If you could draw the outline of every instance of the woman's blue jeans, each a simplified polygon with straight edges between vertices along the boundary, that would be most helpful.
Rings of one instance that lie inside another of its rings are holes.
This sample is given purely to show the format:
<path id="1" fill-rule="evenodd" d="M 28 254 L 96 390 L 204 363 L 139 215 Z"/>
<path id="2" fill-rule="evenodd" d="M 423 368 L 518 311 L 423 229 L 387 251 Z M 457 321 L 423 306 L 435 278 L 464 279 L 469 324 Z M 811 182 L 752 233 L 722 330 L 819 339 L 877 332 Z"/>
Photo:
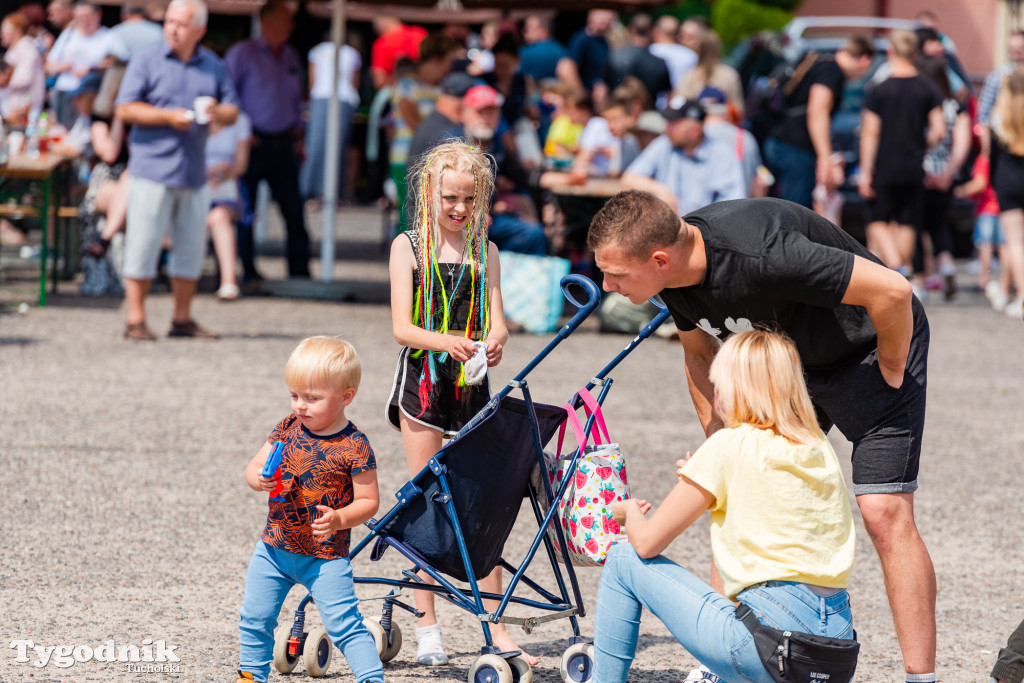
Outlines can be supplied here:
<path id="1" fill-rule="evenodd" d="M 797 203 L 809 208 L 813 208 L 813 191 L 816 184 L 816 156 L 813 152 L 798 148 L 774 138 L 768 138 L 765 142 L 763 153 L 765 164 L 775 177 L 776 181 L 774 192 L 777 197 Z"/>
<path id="2" fill-rule="evenodd" d="M 772 683 L 772 678 L 762 664 L 750 632 L 735 616 L 735 605 L 691 573 L 663 556 L 646 560 L 640 558 L 628 543 L 619 543 L 610 550 L 603 569 L 597 597 L 595 625 L 595 683 L 625 683 L 637 647 L 641 610 L 645 607 L 666 625 L 670 632 L 693 656 L 728 683 Z M 740 601 L 748 605 L 762 622 L 773 627 L 839 638 L 852 638 L 852 619 L 848 595 L 845 590 L 826 597 L 819 597 L 804 584 L 773 581 L 747 588 L 738 596 Z"/>
<path id="3" fill-rule="evenodd" d="M 240 669 L 252 673 L 256 681 L 266 682 L 273 657 L 274 631 L 282 605 L 290 589 L 296 584 L 302 584 L 311 593 L 323 623 L 332 641 L 344 655 L 358 683 L 373 681 L 383 682 L 383 669 L 373 637 L 363 623 L 354 589 L 351 567 L 347 558 L 329 560 L 293 553 L 270 546 L 260 541 L 254 550 L 247 574 L 240 623 Z"/>

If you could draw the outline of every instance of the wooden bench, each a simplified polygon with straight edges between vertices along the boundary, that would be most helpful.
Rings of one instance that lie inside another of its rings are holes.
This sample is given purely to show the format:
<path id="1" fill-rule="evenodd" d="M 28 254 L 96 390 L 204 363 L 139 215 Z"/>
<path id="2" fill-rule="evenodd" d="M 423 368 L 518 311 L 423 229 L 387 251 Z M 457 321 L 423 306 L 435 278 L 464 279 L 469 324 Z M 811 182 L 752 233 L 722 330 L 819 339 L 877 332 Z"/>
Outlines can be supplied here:
<path id="1" fill-rule="evenodd" d="M 39 218 L 41 214 L 41 210 L 33 206 L 29 206 L 14 204 L 0 204 L 0 217 L 16 218 Z M 79 206 L 62 206 L 57 208 L 57 217 L 63 219 L 73 219 L 79 217 Z"/>

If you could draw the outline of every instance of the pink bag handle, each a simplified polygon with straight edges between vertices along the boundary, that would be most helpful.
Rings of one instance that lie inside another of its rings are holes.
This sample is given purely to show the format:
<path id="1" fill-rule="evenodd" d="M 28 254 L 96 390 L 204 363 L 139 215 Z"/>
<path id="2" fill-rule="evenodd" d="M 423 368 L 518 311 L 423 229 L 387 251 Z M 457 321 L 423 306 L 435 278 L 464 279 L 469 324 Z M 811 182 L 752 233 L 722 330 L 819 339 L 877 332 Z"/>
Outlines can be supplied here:
<path id="1" fill-rule="evenodd" d="M 584 401 L 584 408 L 588 418 L 592 413 L 595 417 L 594 422 L 598 429 L 593 435 L 595 444 L 600 445 L 606 442 L 610 443 L 610 439 L 600 406 L 588 390 L 584 388 L 577 394 Z M 574 405 L 574 401 L 570 401 L 563 406 L 567 413 L 567 420 L 560 426 L 557 444 L 557 453 L 561 454 L 567 423 L 571 425 L 580 449 L 584 449 L 589 437 L 584 434 L 584 430 Z M 604 438 L 602 442 L 602 433 Z"/>
<path id="2" fill-rule="evenodd" d="M 604 442 L 611 443 L 611 441 L 601 407 L 588 389 L 584 386 L 578 394 L 583 401 L 585 409 L 589 417 L 592 411 L 595 417 L 595 423 L 598 429 L 598 434 L 595 438 L 596 443 L 601 444 L 600 437 L 603 433 Z"/>

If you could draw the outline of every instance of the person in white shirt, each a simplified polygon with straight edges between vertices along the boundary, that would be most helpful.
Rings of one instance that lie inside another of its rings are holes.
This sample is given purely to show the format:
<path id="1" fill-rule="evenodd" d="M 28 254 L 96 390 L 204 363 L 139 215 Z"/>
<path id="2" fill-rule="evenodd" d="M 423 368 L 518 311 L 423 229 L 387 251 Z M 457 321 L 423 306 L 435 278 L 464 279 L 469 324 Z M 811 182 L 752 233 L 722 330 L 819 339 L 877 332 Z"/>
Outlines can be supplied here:
<path id="1" fill-rule="evenodd" d="M 698 59 L 697 53 L 688 47 L 675 43 L 675 38 L 678 28 L 678 20 L 670 15 L 664 15 L 658 19 L 651 32 L 652 43 L 649 48 L 650 52 L 664 61 L 668 67 L 673 93 L 681 87 L 685 75 L 696 66 Z"/>
<path id="2" fill-rule="evenodd" d="M 121 13 L 122 22 L 110 29 L 113 36 L 116 40 L 113 53 L 120 61 L 128 62 L 134 54 L 143 49 L 159 43 L 163 38 L 162 26 L 148 19 L 143 5 L 130 2 L 122 6 Z"/>
<path id="3" fill-rule="evenodd" d="M 116 54 L 115 42 L 109 29 L 100 25 L 101 14 L 96 6 L 81 2 L 74 6 L 72 23 L 59 36 L 46 59 L 45 67 L 47 75 L 56 75 L 57 79 L 54 86 L 56 115 L 59 122 L 69 129 L 74 122 L 75 113 L 70 106 L 70 94 L 78 88 L 82 79 L 92 71 L 107 65 L 110 54 Z"/>
<path id="4" fill-rule="evenodd" d="M 324 174 L 328 109 L 333 87 L 333 78 L 337 73 L 337 96 L 341 105 L 339 146 L 341 150 L 338 177 L 338 199 L 343 199 L 347 167 L 347 152 L 353 114 L 360 101 L 358 92 L 361 58 L 357 50 L 348 45 L 341 45 L 337 52 L 337 60 L 335 69 L 335 48 L 331 40 L 325 40 L 310 50 L 308 57 L 310 92 L 310 119 L 306 131 L 306 146 L 307 156 L 300 172 L 300 187 L 303 198 L 323 197 L 324 191 Z"/>
<path id="5" fill-rule="evenodd" d="M 0 42 L 7 50 L 0 65 L 0 115 L 6 120 L 23 124 L 31 111 L 39 112 L 42 108 L 45 98 L 45 79 L 42 58 L 35 46 L 33 39 L 26 34 L 28 23 L 24 16 L 17 12 L 9 15 L 0 22 Z"/>
<path id="6" fill-rule="evenodd" d="M 236 272 L 237 250 L 235 234 L 235 224 L 244 210 L 240 192 L 239 181 L 248 168 L 252 130 L 250 121 L 246 115 L 240 112 L 235 123 L 225 126 L 211 120 L 209 135 L 206 142 L 205 156 L 208 179 L 207 184 L 210 200 L 210 210 L 207 217 L 207 224 L 212 240 L 220 274 L 220 285 L 216 295 L 222 301 L 232 301 L 240 296 Z"/>

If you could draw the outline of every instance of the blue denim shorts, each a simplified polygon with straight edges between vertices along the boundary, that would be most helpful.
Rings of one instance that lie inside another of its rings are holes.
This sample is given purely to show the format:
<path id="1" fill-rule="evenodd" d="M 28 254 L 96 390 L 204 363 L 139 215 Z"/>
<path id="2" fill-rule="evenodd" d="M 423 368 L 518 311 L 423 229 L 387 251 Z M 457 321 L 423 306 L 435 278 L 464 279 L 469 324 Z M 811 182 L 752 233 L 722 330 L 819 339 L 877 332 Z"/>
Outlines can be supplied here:
<path id="1" fill-rule="evenodd" d="M 981 214 L 976 217 L 975 227 L 973 235 L 973 242 L 977 245 L 991 244 L 997 246 L 1003 246 L 1005 242 L 1002 232 L 999 216 L 995 214 Z"/>

